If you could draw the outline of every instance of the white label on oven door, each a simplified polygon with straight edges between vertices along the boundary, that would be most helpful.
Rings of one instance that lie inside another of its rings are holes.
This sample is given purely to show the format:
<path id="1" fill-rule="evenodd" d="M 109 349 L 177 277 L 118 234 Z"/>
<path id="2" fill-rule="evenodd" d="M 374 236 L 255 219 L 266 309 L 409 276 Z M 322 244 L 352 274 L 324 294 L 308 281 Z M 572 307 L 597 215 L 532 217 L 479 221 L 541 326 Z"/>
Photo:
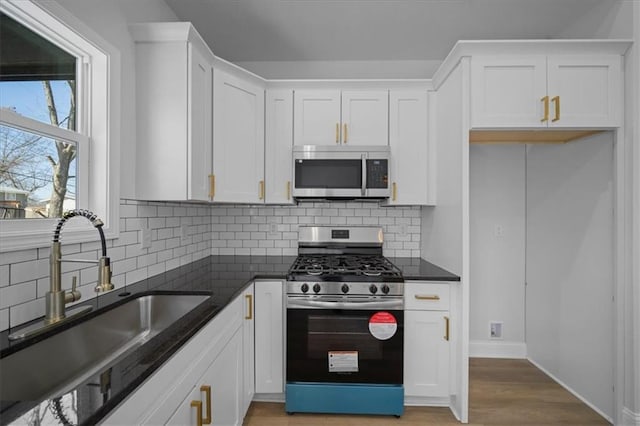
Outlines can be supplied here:
<path id="1" fill-rule="evenodd" d="M 358 372 L 358 351 L 329 351 L 328 356 L 329 372 Z"/>
<path id="2" fill-rule="evenodd" d="M 387 340 L 394 336 L 397 330 L 397 322 L 395 318 L 391 313 L 382 311 L 383 312 L 378 312 L 371 316 L 369 323 L 369 331 L 377 340 Z"/>

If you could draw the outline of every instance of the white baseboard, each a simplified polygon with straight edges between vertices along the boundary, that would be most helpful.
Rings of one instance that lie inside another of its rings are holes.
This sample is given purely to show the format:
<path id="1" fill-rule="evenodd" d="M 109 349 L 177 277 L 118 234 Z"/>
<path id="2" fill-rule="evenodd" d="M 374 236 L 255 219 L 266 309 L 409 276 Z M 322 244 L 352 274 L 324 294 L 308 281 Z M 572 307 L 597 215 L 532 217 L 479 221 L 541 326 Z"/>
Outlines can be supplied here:
<path id="1" fill-rule="evenodd" d="M 513 341 L 499 341 L 477 340 L 469 342 L 469 357 L 484 358 L 508 358 L 525 359 L 527 355 L 526 343 Z"/>
<path id="2" fill-rule="evenodd" d="M 404 406 L 423 406 L 444 407 L 448 407 L 450 401 L 449 397 L 431 397 L 413 396 L 409 396 L 405 395 L 404 400 Z"/>
<path id="3" fill-rule="evenodd" d="M 631 410 L 626 407 L 624 407 L 622 411 L 622 418 L 619 426 L 640 426 L 640 413 L 635 413 Z"/>
<path id="4" fill-rule="evenodd" d="M 581 401 L 588 406 L 605 419 L 611 423 L 613 423 L 613 419 L 601 411 L 601 410 L 594 406 L 591 402 L 587 400 L 580 394 L 573 389 L 543 367 L 535 361 L 530 358 L 527 358 L 529 361 L 551 378 L 556 382 L 563 387 Z"/>
<path id="5" fill-rule="evenodd" d="M 284 403 L 285 401 L 285 394 L 283 393 L 256 393 L 253 397 L 252 401 L 263 402 L 269 402 Z"/>

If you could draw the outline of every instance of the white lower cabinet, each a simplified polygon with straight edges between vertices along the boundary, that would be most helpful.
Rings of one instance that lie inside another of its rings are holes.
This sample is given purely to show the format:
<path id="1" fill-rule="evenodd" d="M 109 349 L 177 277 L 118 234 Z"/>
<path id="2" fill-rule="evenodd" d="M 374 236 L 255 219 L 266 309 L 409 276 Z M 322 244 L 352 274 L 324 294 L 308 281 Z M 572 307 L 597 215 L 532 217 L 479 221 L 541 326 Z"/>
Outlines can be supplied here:
<path id="1" fill-rule="evenodd" d="M 255 319 L 254 290 L 254 284 L 252 284 L 241 294 L 245 304 L 242 331 L 242 382 L 240 404 L 240 411 L 242 415 L 240 418 L 240 425 L 244 414 L 248 409 L 254 395 L 255 387 L 255 367 L 254 360 L 255 348 L 254 341 Z"/>
<path id="2" fill-rule="evenodd" d="M 404 377 L 405 403 L 409 405 L 448 405 L 449 395 L 450 358 L 449 303 L 449 285 L 445 283 L 405 282 L 404 367 Z"/>
<path id="3" fill-rule="evenodd" d="M 227 425 L 241 425 L 244 413 L 241 409 L 242 401 L 242 340 L 242 331 L 238 330 L 202 376 L 196 385 L 183 401 L 179 404 L 177 409 L 166 423 L 168 425 L 196 425 L 200 424 Z"/>
<path id="4" fill-rule="evenodd" d="M 245 296 L 252 295 L 253 284 L 216 316 L 147 380 L 104 420 L 103 424 L 121 425 L 126 424 L 152 425 L 165 424 L 198 425 L 198 405 L 202 408 L 203 423 L 206 424 L 208 412 L 211 411 L 211 425 L 241 425 L 248 406 L 246 395 L 253 395 L 253 371 L 245 372 L 245 364 L 253 364 L 253 346 L 248 334 L 253 332 L 252 318 L 248 320 L 252 299 Z"/>
<path id="5" fill-rule="evenodd" d="M 284 390 L 284 317 L 283 294 L 283 281 L 256 281 L 254 289 L 255 301 L 255 394 L 282 394 Z"/>

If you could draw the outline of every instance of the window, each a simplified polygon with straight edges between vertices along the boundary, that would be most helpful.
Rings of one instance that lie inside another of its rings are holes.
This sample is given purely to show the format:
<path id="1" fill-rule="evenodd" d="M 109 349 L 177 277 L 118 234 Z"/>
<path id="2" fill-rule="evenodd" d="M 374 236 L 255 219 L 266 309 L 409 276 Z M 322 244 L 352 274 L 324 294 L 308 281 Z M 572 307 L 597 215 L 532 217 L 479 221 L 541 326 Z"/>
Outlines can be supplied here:
<path id="1" fill-rule="evenodd" d="M 117 164 L 119 136 L 117 115 L 113 113 L 119 99 L 119 53 L 84 24 L 56 3 L 19 0 L 2 0 L 0 7 L 0 187 L 23 194 L 24 200 L 11 206 L 15 210 L 4 216 L 0 205 L 0 252 L 48 245 L 58 217 L 66 210 L 80 208 L 91 210 L 104 220 L 106 237 L 116 237 L 118 228 L 118 172 L 110 173 L 109 166 Z M 87 224 L 72 221 L 65 229 L 64 242 L 95 241 L 95 231 Z"/>

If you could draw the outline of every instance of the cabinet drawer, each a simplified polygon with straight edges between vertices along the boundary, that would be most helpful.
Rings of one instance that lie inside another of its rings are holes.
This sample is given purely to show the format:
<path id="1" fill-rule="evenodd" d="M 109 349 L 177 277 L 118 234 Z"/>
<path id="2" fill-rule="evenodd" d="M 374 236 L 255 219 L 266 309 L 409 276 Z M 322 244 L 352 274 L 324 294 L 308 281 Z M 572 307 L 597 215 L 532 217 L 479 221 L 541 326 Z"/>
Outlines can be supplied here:
<path id="1" fill-rule="evenodd" d="M 444 311 L 449 310 L 449 305 L 450 293 L 449 284 L 444 283 L 410 282 L 405 282 L 405 310 L 440 310 Z"/>

